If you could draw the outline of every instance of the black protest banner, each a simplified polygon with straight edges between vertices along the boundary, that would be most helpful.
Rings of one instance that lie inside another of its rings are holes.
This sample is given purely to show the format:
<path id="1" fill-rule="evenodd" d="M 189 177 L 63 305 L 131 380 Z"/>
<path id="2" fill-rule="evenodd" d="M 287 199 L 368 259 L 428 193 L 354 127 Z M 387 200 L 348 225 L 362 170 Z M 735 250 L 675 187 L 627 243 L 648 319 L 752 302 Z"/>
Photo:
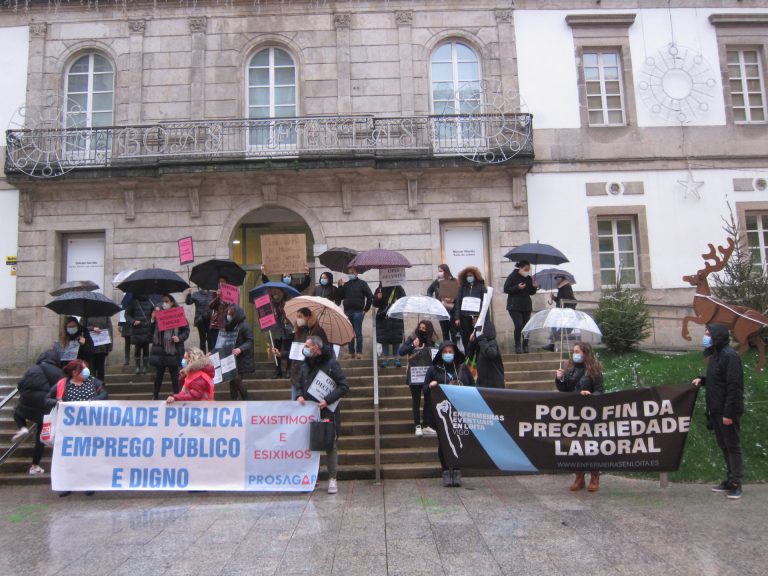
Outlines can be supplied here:
<path id="1" fill-rule="evenodd" d="M 438 435 L 444 455 L 450 467 L 492 469 L 521 472 L 553 470 L 603 470 L 674 471 L 679 467 L 698 390 L 691 384 L 635 389 L 599 395 L 582 396 L 574 393 L 524 391 L 439 385 L 431 394 L 436 407 Z"/>

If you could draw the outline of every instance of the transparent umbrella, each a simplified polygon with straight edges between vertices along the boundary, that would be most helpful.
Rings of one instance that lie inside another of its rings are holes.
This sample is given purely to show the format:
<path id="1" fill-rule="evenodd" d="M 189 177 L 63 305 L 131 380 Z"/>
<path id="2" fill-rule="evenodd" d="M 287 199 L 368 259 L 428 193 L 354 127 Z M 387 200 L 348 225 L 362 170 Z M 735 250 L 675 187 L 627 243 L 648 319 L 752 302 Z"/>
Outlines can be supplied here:
<path id="1" fill-rule="evenodd" d="M 540 311 L 533 315 L 522 331 L 527 339 L 531 333 L 538 330 L 555 330 L 559 331 L 561 342 L 560 351 L 562 364 L 563 345 L 562 347 L 563 340 L 567 337 L 569 332 L 575 331 L 591 333 L 599 337 L 603 335 L 592 317 L 584 312 L 569 308 L 552 308 Z"/>
<path id="2" fill-rule="evenodd" d="M 387 313 L 388 317 L 403 319 L 410 316 L 416 316 L 420 318 L 439 320 L 448 320 L 451 316 L 439 300 L 428 296 L 418 295 L 416 296 L 406 296 L 399 299 L 391 306 Z"/>

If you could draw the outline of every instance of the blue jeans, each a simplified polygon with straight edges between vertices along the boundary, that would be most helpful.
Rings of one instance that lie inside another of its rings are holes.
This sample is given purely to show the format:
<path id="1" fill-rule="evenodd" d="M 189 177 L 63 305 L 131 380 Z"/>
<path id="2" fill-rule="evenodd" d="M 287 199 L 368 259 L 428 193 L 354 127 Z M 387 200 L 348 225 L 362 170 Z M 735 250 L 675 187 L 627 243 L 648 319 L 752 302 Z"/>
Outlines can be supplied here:
<path id="1" fill-rule="evenodd" d="M 363 320 L 365 313 L 362 311 L 351 311 L 346 313 L 353 327 L 355 333 L 356 347 L 356 353 L 362 353 L 363 343 L 363 335 L 362 330 Z M 355 353 L 355 341 L 351 341 L 348 346 L 349 355 Z"/>

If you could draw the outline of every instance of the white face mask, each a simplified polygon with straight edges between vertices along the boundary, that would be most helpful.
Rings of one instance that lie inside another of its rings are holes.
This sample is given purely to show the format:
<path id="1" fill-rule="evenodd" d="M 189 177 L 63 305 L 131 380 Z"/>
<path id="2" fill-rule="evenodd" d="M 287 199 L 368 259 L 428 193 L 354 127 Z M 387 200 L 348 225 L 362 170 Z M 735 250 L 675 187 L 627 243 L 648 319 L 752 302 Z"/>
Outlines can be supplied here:
<path id="1" fill-rule="evenodd" d="M 306 324 L 306 320 L 303 318 L 297 318 L 296 324 L 300 327 L 304 327 Z"/>
<path id="2" fill-rule="evenodd" d="M 167 302 L 163 302 L 162 304 L 162 308 L 163 310 L 167 310 L 171 308 L 171 303 Z"/>
<path id="3" fill-rule="evenodd" d="M 522 270 L 522 268 L 519 272 L 520 276 L 524 277 L 524 278 L 529 276 L 530 272 L 526 270 Z"/>
<path id="4" fill-rule="evenodd" d="M 441 280 L 444 279 L 445 274 L 444 273 L 442 270 L 439 270 L 437 274 L 437 278 Z"/>

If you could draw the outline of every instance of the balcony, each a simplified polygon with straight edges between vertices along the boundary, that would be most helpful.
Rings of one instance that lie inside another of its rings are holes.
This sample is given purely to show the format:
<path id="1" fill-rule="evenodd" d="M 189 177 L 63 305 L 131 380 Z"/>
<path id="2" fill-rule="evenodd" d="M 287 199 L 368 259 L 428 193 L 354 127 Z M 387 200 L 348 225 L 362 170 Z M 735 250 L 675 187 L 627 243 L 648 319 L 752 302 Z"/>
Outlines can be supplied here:
<path id="1" fill-rule="evenodd" d="M 479 114 L 474 115 L 394 117 L 354 116 L 309 117 L 256 120 L 249 119 L 171 122 L 150 125 L 73 129 L 30 129 L 8 130 L 5 169 L 7 176 L 56 177 L 71 171 L 114 169 L 128 170 L 185 164 L 201 165 L 235 163 L 270 164 L 281 161 L 294 166 L 319 161 L 324 166 L 332 166 L 334 161 L 363 161 L 375 165 L 411 160 L 435 162 L 445 159 L 467 163 L 491 164 L 509 162 L 530 165 L 534 158 L 531 114 Z"/>

